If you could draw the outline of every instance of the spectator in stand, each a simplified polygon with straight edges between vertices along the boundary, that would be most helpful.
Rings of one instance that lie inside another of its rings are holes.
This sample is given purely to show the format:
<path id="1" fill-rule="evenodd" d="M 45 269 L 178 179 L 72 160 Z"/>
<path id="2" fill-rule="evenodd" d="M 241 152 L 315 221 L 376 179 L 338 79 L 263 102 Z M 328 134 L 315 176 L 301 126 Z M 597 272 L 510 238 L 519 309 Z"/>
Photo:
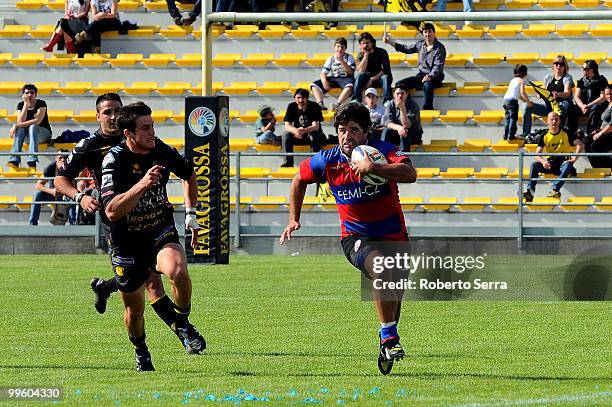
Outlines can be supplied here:
<path id="1" fill-rule="evenodd" d="M 35 183 L 35 188 L 38 192 L 36 193 L 33 202 L 49 201 L 61 201 L 63 195 L 55 188 L 53 179 L 55 177 L 57 169 L 63 165 L 66 157 L 64 156 L 69 152 L 63 149 L 58 151 L 54 161 L 46 167 L 43 173 L 43 178 L 52 178 L 51 180 L 40 179 Z M 29 225 L 38 225 L 38 221 L 40 216 L 41 204 L 37 203 L 32 203 L 29 220 Z M 76 205 L 70 205 L 68 217 L 70 224 L 74 224 L 76 217 Z M 66 218 L 64 217 L 63 221 L 65 222 Z"/>
<path id="2" fill-rule="evenodd" d="M 514 77 L 510 82 L 507 90 L 504 96 L 504 100 L 503 107 L 505 111 L 505 125 L 504 140 L 523 139 L 522 137 L 516 137 L 519 107 L 519 99 L 529 105 L 533 104 L 529 99 L 526 93 L 525 86 L 525 80 L 528 70 L 526 66 L 522 64 L 517 64 L 514 68 Z"/>
<path id="3" fill-rule="evenodd" d="M 552 67 L 552 73 L 548 74 L 544 77 L 544 87 L 550 92 L 552 97 L 559 105 L 561 112 L 561 126 L 563 127 L 567 124 L 569 115 L 572 105 L 572 89 L 574 85 L 572 76 L 567 73 L 569 68 L 566 59 L 563 55 L 558 55 L 553 62 Z M 526 105 L 523 117 L 523 137 L 526 137 L 531 132 L 532 124 L 532 114 L 541 117 L 546 116 L 553 109 L 547 104 L 533 103 L 530 105 Z"/>
<path id="4" fill-rule="evenodd" d="M 317 103 L 308 100 L 310 94 L 306 89 L 298 88 L 294 94 L 294 101 L 288 105 L 284 120 L 285 132 L 282 139 L 283 147 L 283 151 L 287 153 L 293 153 L 293 145 L 311 145 L 313 151 L 318 153 L 327 140 L 321 130 L 321 123 L 324 119 L 320 107 Z M 293 156 L 285 156 L 285 161 L 280 167 L 293 167 L 294 163 Z"/>
<path id="5" fill-rule="evenodd" d="M 332 104 L 332 110 L 336 106 L 345 103 L 349 98 L 353 91 L 354 82 L 353 75 L 355 68 L 355 61 L 352 55 L 346 52 L 347 46 L 347 42 L 345 38 L 340 37 L 335 40 L 334 50 L 334 54 L 327 58 L 320 73 L 320 79 L 311 84 L 311 90 L 317 103 L 318 103 L 322 110 L 328 110 L 324 103 L 324 95 L 330 90 L 334 88 L 338 88 L 342 89 L 341 93 L 336 104 Z"/>
<path id="6" fill-rule="evenodd" d="M 75 54 L 76 50 L 74 42 L 76 34 L 85 30 L 88 25 L 88 16 L 90 8 L 90 0 L 65 0 L 65 15 L 57 23 L 56 28 L 46 46 L 41 49 L 47 52 L 53 52 L 54 47 L 59 43 L 63 37 L 66 49 L 68 54 Z"/>
<path id="7" fill-rule="evenodd" d="M 408 90 L 412 89 L 423 90 L 425 99 L 423 107 L 423 110 L 433 110 L 433 105 L 434 89 L 441 86 L 444 76 L 443 72 L 446 56 L 446 51 L 445 47 L 435 36 L 435 26 L 431 23 L 424 23 L 422 31 L 423 38 L 410 46 L 407 46 L 399 43 L 385 34 L 383 40 L 387 43 L 394 47 L 396 51 L 402 52 L 408 54 L 418 53 L 418 71 L 417 75 L 400 80 L 396 84 L 404 85 Z"/>
<path id="8" fill-rule="evenodd" d="M 201 0 L 166 0 L 167 5 L 169 13 L 174 20 L 175 24 L 179 26 L 187 26 L 193 24 L 197 18 L 201 13 Z M 193 4 L 192 10 L 189 13 L 188 17 L 183 18 L 180 11 L 176 5 L 177 2 L 181 4 Z"/>
<path id="9" fill-rule="evenodd" d="M 591 60 L 587 60 L 583 63 L 582 70 L 584 76 L 578 80 L 574 95 L 574 101 L 577 108 L 578 118 L 584 116 L 588 116 L 587 129 L 587 134 L 591 134 L 598 129 L 601 122 L 601 116 L 607 106 L 606 99 L 604 92 L 608 85 L 608 81 L 604 76 L 599 74 L 597 61 Z"/>
<path id="10" fill-rule="evenodd" d="M 395 98 L 385 103 L 385 113 L 383 121 L 385 127 L 382 133 L 381 140 L 389 142 L 399 147 L 402 152 L 410 152 L 410 145 L 418 145 L 422 144 L 422 136 L 423 132 L 420 119 L 420 111 L 418 105 L 410 97 L 405 86 L 401 84 L 396 84 L 393 94 Z"/>
<path id="11" fill-rule="evenodd" d="M 258 111 L 259 117 L 255 124 L 255 136 L 257 144 L 268 144 L 278 146 L 283 142 L 280 136 L 275 135 L 275 131 L 276 119 L 273 113 L 273 109 L 271 107 L 264 105 Z"/>
<path id="12" fill-rule="evenodd" d="M 101 34 L 108 31 L 116 31 L 120 29 L 121 25 L 119 18 L 119 11 L 118 0 L 91 0 L 91 5 L 93 17 L 93 22 L 87 26 L 85 30 L 76 34 L 75 39 L 77 44 L 91 37 L 91 42 L 95 53 L 100 53 L 101 47 Z"/>
<path id="13" fill-rule="evenodd" d="M 357 57 L 357 64 L 355 78 L 355 87 L 352 99 L 361 103 L 364 90 L 371 87 L 382 87 L 383 91 L 383 97 L 385 102 L 392 99 L 391 85 L 393 80 L 391 72 L 389 57 L 387 51 L 376 46 L 376 41 L 370 33 L 366 32 L 359 35 L 359 42 L 360 50 Z"/>
<path id="14" fill-rule="evenodd" d="M 335 12 L 339 12 L 339 6 L 340 0 L 299 0 L 300 7 L 299 11 L 308 11 L 319 10 L 322 6 L 328 11 Z M 287 0 L 285 10 L 287 12 L 293 12 L 295 5 L 298 0 Z"/>
<path id="15" fill-rule="evenodd" d="M 538 154 L 533 163 L 532 162 L 529 176 L 530 180 L 527 185 L 527 189 L 524 196 L 526 202 L 532 202 L 534 197 L 537 179 L 540 173 L 551 174 L 557 175 L 561 178 L 566 178 L 575 173 L 574 164 L 579 156 L 549 156 L 545 158 Z M 536 153 L 568 153 L 572 152 L 572 145 L 575 146 L 575 153 L 580 153 L 584 151 L 584 145 L 581 140 L 567 134 L 561 127 L 561 122 L 560 115 L 555 112 L 550 112 L 547 117 L 548 125 L 548 131 L 539 141 Z M 560 199 L 561 195 L 560 191 L 565 181 L 561 180 L 557 180 L 552 184 L 552 188 L 547 197 Z"/>
<path id="16" fill-rule="evenodd" d="M 462 0 L 463 4 L 463 11 L 466 12 L 472 12 L 473 10 L 473 0 Z M 436 11 L 441 12 L 442 12 L 446 11 L 447 7 L 447 0 L 438 0 L 437 2 L 437 6 Z M 471 24 L 471 21 L 467 20 L 465 22 L 466 26 L 467 25 Z"/>
<path id="17" fill-rule="evenodd" d="M 612 86 L 608 84 L 604 92 L 606 103 L 603 105 L 607 105 L 601 115 L 601 123 L 599 128 L 591 133 L 586 139 L 587 151 L 595 153 L 604 153 L 612 151 Z M 593 168 L 612 168 L 612 157 L 608 156 L 593 157 L 589 156 L 589 160 Z"/>
<path id="18" fill-rule="evenodd" d="M 14 139 L 11 153 L 18 153 L 22 151 L 24 142 L 27 136 L 30 156 L 27 161 L 27 165 L 31 168 L 35 170 L 38 159 L 35 153 L 38 152 L 38 144 L 50 142 L 52 134 L 47 113 L 47 105 L 45 101 L 37 98 L 37 89 L 35 85 L 31 84 L 27 84 L 22 87 L 22 101 L 17 104 L 16 113 L 16 122 L 9 131 L 9 136 Z M 20 155 L 11 155 L 6 165 L 13 168 L 19 167 L 21 160 Z"/>
<path id="19" fill-rule="evenodd" d="M 370 117 L 372 124 L 370 128 L 370 139 L 376 139 L 380 140 L 382 132 L 385 127 L 383 121 L 385 110 L 383 104 L 377 102 L 379 98 L 377 90 L 374 88 L 368 88 L 365 92 L 365 105 L 368 109 L 370 113 Z"/>

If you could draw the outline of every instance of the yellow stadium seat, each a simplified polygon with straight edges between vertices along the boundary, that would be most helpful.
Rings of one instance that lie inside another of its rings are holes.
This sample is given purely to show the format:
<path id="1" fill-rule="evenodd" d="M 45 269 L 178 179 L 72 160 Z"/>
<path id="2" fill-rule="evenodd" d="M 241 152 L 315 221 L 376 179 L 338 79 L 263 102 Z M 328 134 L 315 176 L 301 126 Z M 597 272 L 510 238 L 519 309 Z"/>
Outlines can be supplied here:
<path id="1" fill-rule="evenodd" d="M 49 122 L 52 123 L 62 123 L 67 121 L 67 119 L 73 116 L 73 111 L 69 110 L 48 110 L 47 113 Z"/>
<path id="2" fill-rule="evenodd" d="M 317 196 L 305 196 L 303 200 L 302 209 L 309 210 L 320 204 L 321 202 L 320 198 Z"/>
<path id="3" fill-rule="evenodd" d="M 308 56 L 306 53 L 284 53 L 274 59 L 275 64 L 279 66 L 291 67 L 298 66 L 306 60 Z"/>
<path id="4" fill-rule="evenodd" d="M 562 204 L 561 207 L 563 210 L 570 211 L 585 211 L 595 204 L 595 197 L 569 197 L 567 203 L 568 204 Z"/>
<path id="5" fill-rule="evenodd" d="M 436 177 L 440 175 L 440 169 L 438 168 L 417 168 L 417 177 L 420 178 L 431 178 Z"/>
<path id="6" fill-rule="evenodd" d="M 456 140 L 448 140 L 432 139 L 429 144 L 424 144 L 421 146 L 424 151 L 431 152 L 441 152 L 448 151 L 452 148 L 454 148 L 458 145 Z"/>
<path id="7" fill-rule="evenodd" d="M 157 89 L 158 85 L 156 82 L 134 82 L 129 86 L 124 87 L 124 91 L 132 95 L 148 95 L 153 91 Z"/>
<path id="8" fill-rule="evenodd" d="M 143 60 L 143 54 L 117 54 L 116 58 L 112 59 L 108 61 L 113 67 L 132 67 Z"/>
<path id="9" fill-rule="evenodd" d="M 514 0 L 506 2 L 506 7 L 509 9 L 526 9 L 530 8 L 536 4 L 538 0 Z"/>
<path id="10" fill-rule="evenodd" d="M 120 6 L 122 11 L 132 11 L 137 9 L 143 4 L 139 1 L 125 0 L 121 0 L 121 6 Z"/>
<path id="11" fill-rule="evenodd" d="M 409 26 L 409 27 L 402 25 L 398 25 L 396 28 L 388 30 L 389 35 L 395 38 L 400 38 L 398 39 L 407 38 L 415 38 L 418 32 L 418 31 L 415 27 Z"/>
<path id="12" fill-rule="evenodd" d="M 0 65 L 4 64 L 8 62 L 12 59 L 12 54 L 10 53 L 0 53 Z"/>
<path id="13" fill-rule="evenodd" d="M 367 24 L 357 31 L 360 34 L 364 32 L 368 32 L 369 33 L 376 38 L 382 38 L 384 33 L 384 25 L 382 24 Z"/>
<path id="14" fill-rule="evenodd" d="M 555 24 L 546 23 L 544 24 L 530 24 L 528 28 L 523 28 L 522 32 L 525 36 L 532 37 L 541 37 L 548 36 L 552 33 L 555 32 L 556 28 Z"/>
<path id="15" fill-rule="evenodd" d="M 500 140 L 496 143 L 491 145 L 491 147 L 492 151 L 497 152 L 514 152 L 518 151 L 518 148 L 522 146 L 523 142 L 521 141 L 509 140 L 511 141 L 505 140 Z"/>
<path id="16" fill-rule="evenodd" d="M 612 210 L 612 197 L 608 196 L 604 197 L 602 197 L 600 201 L 596 203 L 596 205 L 597 209 L 602 210 Z"/>
<path id="17" fill-rule="evenodd" d="M 461 144 L 457 147 L 459 152 L 481 152 L 490 147 L 491 143 L 490 139 L 465 139 L 463 144 Z"/>
<path id="18" fill-rule="evenodd" d="M 585 24 L 581 23 L 582 24 L 566 24 L 562 26 L 557 26 L 556 33 L 561 36 L 581 36 L 590 30 L 589 24 Z M 542 1 L 540 0 L 540 5 Z"/>
<path id="19" fill-rule="evenodd" d="M 478 56 L 473 56 L 472 60 L 475 65 L 482 66 L 494 66 L 498 65 L 505 60 L 505 54 L 501 53 L 483 53 Z"/>
<path id="20" fill-rule="evenodd" d="M 443 171 L 439 173 L 442 178 L 466 178 L 470 177 L 474 175 L 474 168 L 473 168 L 448 167 L 447 171 Z"/>
<path id="21" fill-rule="evenodd" d="M 500 6 L 504 5 L 505 7 L 505 0 L 481 0 L 478 4 L 477 6 L 478 10 L 487 10 L 485 11 L 493 10 L 497 10 Z"/>
<path id="22" fill-rule="evenodd" d="M 0 109 L 0 120 L 6 118 L 8 114 L 8 110 L 6 109 Z M 0 139 L 1 142 L 3 140 L 1 139 Z"/>
<path id="23" fill-rule="evenodd" d="M 225 86 L 223 89 L 224 93 L 230 95 L 246 95 L 253 91 L 257 89 L 257 82 L 232 82 L 229 86 Z"/>
<path id="24" fill-rule="evenodd" d="M 259 31 L 258 25 L 250 25 L 244 24 L 242 25 L 238 25 L 234 26 L 234 29 L 228 30 L 226 29 L 224 33 L 228 38 L 237 39 L 241 39 L 248 38 Z"/>
<path id="25" fill-rule="evenodd" d="M 458 38 L 462 39 L 477 38 L 481 38 L 484 34 L 484 33 L 488 31 L 488 27 L 479 26 L 469 24 L 471 25 L 464 25 L 461 29 L 457 29 L 455 32 Z"/>
<path id="26" fill-rule="evenodd" d="M 92 82 L 66 82 L 64 86 L 59 88 L 58 90 L 61 94 L 66 95 L 80 95 L 85 93 L 92 88 Z"/>
<path id="27" fill-rule="evenodd" d="M 282 94 L 286 92 L 290 89 L 291 85 L 289 82 L 264 82 L 263 84 L 258 86 L 257 89 L 258 93 L 265 95 L 277 95 Z"/>
<path id="28" fill-rule="evenodd" d="M 57 11 L 62 11 L 62 13 L 65 9 L 65 1 L 63 0 L 49 0 L 47 4 L 47 7 L 52 10 Z"/>
<path id="29" fill-rule="evenodd" d="M 172 147 L 177 148 L 175 149 L 180 150 L 185 147 L 185 142 L 184 137 L 181 137 L 177 138 L 162 138 L 163 142 Z"/>
<path id="30" fill-rule="evenodd" d="M 4 195 L 0 196 L 0 208 L 2 209 L 6 209 L 11 205 L 17 202 L 17 197 L 15 196 L 9 196 Z"/>
<path id="31" fill-rule="evenodd" d="M 448 38 L 450 34 L 451 33 L 455 31 L 456 26 L 452 25 L 448 25 L 438 24 L 434 23 L 436 36 L 438 38 Z"/>
<path id="32" fill-rule="evenodd" d="M 289 179 L 294 177 L 293 176 L 295 175 L 299 168 L 297 167 L 282 167 L 270 172 L 270 176 L 273 178 Z"/>
<path id="33" fill-rule="evenodd" d="M 50 37 L 54 31 L 55 31 L 56 27 L 55 25 L 39 25 L 34 29 L 30 31 L 29 30 L 29 35 L 33 38 L 46 39 Z"/>
<path id="34" fill-rule="evenodd" d="M 508 172 L 507 177 L 510 178 L 518 178 L 518 168 Z M 524 179 L 528 179 L 529 177 L 530 172 L 530 168 L 528 167 L 524 167 L 523 169 L 522 178 Z"/>
<path id="35" fill-rule="evenodd" d="M 76 60 L 76 56 L 71 54 L 53 54 L 46 57 L 42 62 L 49 67 L 66 67 L 72 63 Z"/>
<path id="36" fill-rule="evenodd" d="M 565 7 L 568 3 L 568 1 L 566 0 L 538 0 L 538 2 L 539 6 L 545 9 L 561 9 Z"/>
<path id="37" fill-rule="evenodd" d="M 612 36 L 612 24 L 606 23 L 608 24 L 597 24 L 595 27 L 591 26 L 590 30 L 590 34 L 595 37 L 606 36 L 604 37 L 611 36 Z"/>
<path id="38" fill-rule="evenodd" d="M 7 82 L 0 82 L 0 94 L 13 94 L 20 93 L 21 89 L 25 83 L 26 82 L 20 81 L 9 81 Z"/>
<path id="39" fill-rule="evenodd" d="M 515 53 L 511 56 L 507 56 L 506 59 L 507 63 L 511 65 L 520 64 L 528 65 L 531 64 L 539 59 L 539 53 L 527 52 L 525 53 Z"/>
<path id="40" fill-rule="evenodd" d="M 456 89 L 456 93 L 460 95 L 469 95 L 482 94 L 489 88 L 490 84 L 489 82 L 465 82 L 463 86 L 458 86 Z"/>
<path id="41" fill-rule="evenodd" d="M 467 197 L 463 199 L 463 203 L 457 205 L 457 208 L 462 211 L 480 211 L 484 210 L 485 206 L 489 205 L 493 202 L 490 197 Z"/>
<path id="42" fill-rule="evenodd" d="M 167 6 L 166 2 L 162 1 L 150 1 L 144 3 L 144 7 L 149 11 L 166 12 L 167 12 Z"/>
<path id="43" fill-rule="evenodd" d="M 193 26 L 185 26 L 169 25 L 168 27 L 159 29 L 159 34 L 166 38 L 181 38 L 193 32 Z"/>
<path id="44" fill-rule="evenodd" d="M 253 110 L 249 110 L 245 112 L 241 112 L 238 118 L 242 123 L 253 123 L 260 117 L 257 111 Z"/>
<path id="45" fill-rule="evenodd" d="M 176 58 L 174 61 L 177 66 L 184 67 L 200 67 L 202 63 L 202 58 L 201 54 L 185 54 L 180 58 Z"/>
<path id="46" fill-rule="evenodd" d="M 521 24 L 498 24 L 494 28 L 490 28 L 488 32 L 491 36 L 498 38 L 515 37 L 518 33 L 522 31 L 523 27 Z"/>
<path id="47" fill-rule="evenodd" d="M 226 67 L 234 65 L 237 62 L 242 58 L 241 54 L 218 54 L 213 57 L 213 65 L 215 66 L 222 67 Z"/>
<path id="48" fill-rule="evenodd" d="M 22 198 L 18 200 L 24 203 L 16 203 L 15 206 L 20 210 L 30 210 L 31 204 L 33 200 L 33 197 L 31 196 L 25 196 Z"/>
<path id="49" fill-rule="evenodd" d="M 495 83 L 497 84 L 489 86 L 489 91 L 495 94 L 496 95 L 503 95 L 506 93 L 509 83 L 510 82 L 502 82 L 500 83 Z"/>
<path id="50" fill-rule="evenodd" d="M 111 92 L 115 92 L 116 93 L 125 88 L 125 82 L 100 82 L 91 88 L 91 92 L 96 95 L 100 95 Z"/>
<path id="51" fill-rule="evenodd" d="M 291 34 L 294 38 L 305 39 L 311 39 L 316 37 L 323 33 L 325 29 L 325 25 L 312 25 L 307 25 L 301 26 L 297 29 L 291 30 Z"/>
<path id="52" fill-rule="evenodd" d="M 474 115 L 472 119 L 479 124 L 498 124 L 504 119 L 505 115 L 503 111 L 493 110 L 484 110 L 479 112 L 479 114 Z"/>
<path id="53" fill-rule="evenodd" d="M 320 67 L 324 64 L 327 59 L 332 54 L 328 53 L 315 53 L 314 55 L 307 58 L 306 61 L 308 64 L 314 67 Z"/>
<path id="54" fill-rule="evenodd" d="M 253 67 L 261 67 L 266 65 L 274 59 L 274 55 L 270 53 L 257 53 L 253 54 L 250 54 L 245 57 L 241 58 L 240 61 L 244 66 Z"/>
<path id="55" fill-rule="evenodd" d="M 423 198 L 421 197 L 400 197 L 400 202 L 402 209 L 402 210 L 409 211 L 414 211 L 417 207 L 417 206 L 422 204 L 423 202 Z"/>
<path id="56" fill-rule="evenodd" d="M 246 208 L 247 205 L 252 204 L 253 200 L 253 198 L 249 196 L 241 196 L 240 199 L 240 208 L 242 209 Z M 233 196 L 230 196 L 230 207 L 232 210 L 235 209 L 236 202 L 236 198 L 235 195 L 231 195 Z"/>
<path id="57" fill-rule="evenodd" d="M 258 30 L 258 34 L 261 38 L 268 39 L 280 39 L 289 33 L 292 30 L 288 26 L 282 25 L 272 24 L 266 25 L 265 30 Z"/>
<path id="58" fill-rule="evenodd" d="M 474 112 L 470 110 L 448 110 L 445 114 L 441 114 L 438 119 L 446 123 L 464 123 L 468 120 L 471 119 L 474 114 Z"/>
<path id="59" fill-rule="evenodd" d="M 278 209 L 281 205 L 285 205 L 289 202 L 286 196 L 258 196 L 256 203 L 252 204 L 253 209 L 258 210 L 265 210 Z"/>
<path id="60" fill-rule="evenodd" d="M 15 5 L 18 9 L 27 10 L 36 10 L 40 9 L 46 5 L 47 5 L 47 0 L 22 0 L 16 2 Z"/>
<path id="61" fill-rule="evenodd" d="M 519 199 L 515 196 L 513 197 L 502 197 L 498 198 L 497 202 L 491 205 L 492 209 L 496 211 L 518 211 L 518 205 Z"/>
<path id="62" fill-rule="evenodd" d="M 599 0 L 571 0 L 571 4 L 576 8 L 582 9 L 589 8 L 594 8 L 598 7 L 601 1 Z"/>
<path id="63" fill-rule="evenodd" d="M 591 59 L 596 61 L 598 64 L 607 59 L 607 53 L 605 52 L 588 52 L 586 53 L 582 53 L 578 56 L 573 59 L 574 63 L 579 65 L 583 64 L 585 60 Z"/>
<path id="64" fill-rule="evenodd" d="M 323 35 L 332 40 L 340 37 L 344 37 L 346 38 L 352 36 L 357 30 L 356 25 L 338 25 L 338 26 L 323 30 Z"/>
<path id="65" fill-rule="evenodd" d="M 455 82 L 443 82 L 441 86 L 442 87 L 437 88 L 434 90 L 434 94 L 439 95 L 447 95 L 457 87 Z"/>
<path id="66" fill-rule="evenodd" d="M 390 64 L 394 66 L 402 64 L 405 60 L 406 56 L 406 54 L 399 52 L 390 52 L 389 55 Z"/>
<path id="67" fill-rule="evenodd" d="M 30 67 L 35 66 L 40 63 L 45 59 L 45 54 L 39 53 L 21 53 L 15 58 L 11 59 L 12 64 L 19 67 Z"/>
<path id="68" fill-rule="evenodd" d="M 423 110 L 420 112 L 421 116 L 421 122 L 424 123 L 429 123 L 433 122 L 433 120 L 438 118 L 440 114 L 440 111 L 436 110 Z"/>
<path id="69" fill-rule="evenodd" d="M 483 167 L 479 171 L 474 173 L 475 178 L 495 178 L 495 179 L 507 176 L 508 172 L 509 172 L 508 168 L 488 167 Z"/>
<path id="70" fill-rule="evenodd" d="M 540 62 L 546 65 L 551 65 L 558 55 L 563 55 L 569 61 L 573 59 L 574 55 L 572 52 L 567 52 L 564 51 L 560 52 L 549 52 L 544 55 L 540 55 L 540 59 L 539 57 Z"/>
<path id="71" fill-rule="evenodd" d="M 170 110 L 153 109 L 152 113 L 152 117 L 155 123 L 163 123 L 172 118 L 174 113 Z"/>
<path id="72" fill-rule="evenodd" d="M 534 197 L 532 203 L 527 203 L 528 209 L 532 211 L 552 211 L 554 206 L 556 206 L 560 201 L 559 199 L 547 197 Z"/>
<path id="73" fill-rule="evenodd" d="M 166 66 L 177 58 L 175 54 L 150 54 L 148 58 L 142 58 L 142 62 L 145 66 L 152 67 L 157 67 Z"/>
<path id="74" fill-rule="evenodd" d="M 245 168 L 241 168 L 240 173 L 241 178 L 265 178 L 269 176 L 270 172 L 270 168 L 250 167 L 243 167 Z"/>
<path id="75" fill-rule="evenodd" d="M 471 59 L 473 54 L 469 54 L 465 53 L 466 54 L 452 54 L 448 55 L 445 61 L 445 66 L 465 66 Z"/>
<path id="76" fill-rule="evenodd" d="M 155 34 L 159 32 L 160 28 L 157 24 L 152 26 L 141 26 L 137 29 L 128 31 L 128 37 L 145 38 L 151 37 Z M 114 31 L 113 34 L 114 36 Z"/>
<path id="77" fill-rule="evenodd" d="M 583 172 L 577 174 L 578 179 L 579 178 L 602 178 L 607 177 L 611 175 L 611 169 L 609 168 L 585 168 Z"/>
<path id="78" fill-rule="evenodd" d="M 20 38 L 27 34 L 27 33 L 31 31 L 31 26 L 27 25 L 16 25 L 6 24 L 3 29 L 0 29 L 0 38 Z"/>
<path id="79" fill-rule="evenodd" d="M 280 152 L 281 150 L 281 146 L 277 146 L 268 144 L 256 144 L 252 147 L 258 152 Z M 298 152 L 297 148 L 295 148 L 294 151 Z"/>
<path id="80" fill-rule="evenodd" d="M 166 82 L 163 87 L 157 88 L 157 92 L 161 94 L 166 96 L 175 95 L 181 95 L 185 93 L 192 85 L 188 82 Z"/>
<path id="81" fill-rule="evenodd" d="M 428 202 L 422 205 L 423 209 L 428 212 L 433 211 L 448 211 L 453 204 L 454 206 L 457 202 L 457 198 L 453 197 L 434 196 L 434 197 L 429 198 Z"/>
<path id="82" fill-rule="evenodd" d="M 229 139 L 230 151 L 232 152 L 241 151 L 246 151 L 254 145 L 254 140 L 252 139 L 237 139 L 231 138 Z"/>
<path id="83" fill-rule="evenodd" d="M 177 206 L 180 206 L 184 204 L 184 196 L 180 195 L 171 195 L 169 196 L 168 197 L 168 201 L 172 204 L 174 208 L 177 208 Z"/>
<path id="84" fill-rule="evenodd" d="M 100 67 L 103 63 L 107 62 L 108 58 L 102 55 L 98 54 L 85 54 L 83 58 L 77 58 L 75 61 L 77 64 L 83 67 Z"/>
<path id="85" fill-rule="evenodd" d="M 97 121 L 96 118 L 96 110 L 83 110 L 78 113 L 79 114 L 75 114 L 72 116 L 72 120 L 77 123 L 81 124 L 90 123 L 94 123 Z"/>

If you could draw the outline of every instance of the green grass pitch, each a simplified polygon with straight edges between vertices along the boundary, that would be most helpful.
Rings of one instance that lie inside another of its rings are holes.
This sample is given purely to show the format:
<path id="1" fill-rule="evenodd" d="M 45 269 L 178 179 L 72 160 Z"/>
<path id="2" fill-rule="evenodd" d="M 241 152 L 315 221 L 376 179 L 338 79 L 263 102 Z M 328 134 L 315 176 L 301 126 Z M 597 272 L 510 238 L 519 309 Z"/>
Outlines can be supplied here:
<path id="1" fill-rule="evenodd" d="M 608 406 L 612 404 L 612 304 L 608 302 L 404 302 L 400 332 L 408 357 L 396 365 L 391 376 L 380 376 L 376 366 L 378 325 L 373 304 L 360 301 L 359 274 L 341 256 L 233 256 L 230 266 L 190 266 L 194 290 L 192 321 L 207 338 L 209 349 L 201 356 L 186 355 L 176 338 L 148 306 L 145 314 L 148 343 L 157 372 L 137 374 L 134 370 L 133 352 L 122 323 L 122 308 L 117 294 L 111 297 L 106 314 L 98 315 L 93 308 L 89 280 L 93 276 L 111 276 L 107 256 L 0 256 L 0 386 L 22 387 L 41 386 L 63 386 L 65 395 L 61 405 L 167 405 L 200 404 L 247 405 L 267 400 L 278 405 L 473 405 L 480 406 L 531 405 L 555 405 Z M 23 405 L 1 399 L 3 405 Z"/>

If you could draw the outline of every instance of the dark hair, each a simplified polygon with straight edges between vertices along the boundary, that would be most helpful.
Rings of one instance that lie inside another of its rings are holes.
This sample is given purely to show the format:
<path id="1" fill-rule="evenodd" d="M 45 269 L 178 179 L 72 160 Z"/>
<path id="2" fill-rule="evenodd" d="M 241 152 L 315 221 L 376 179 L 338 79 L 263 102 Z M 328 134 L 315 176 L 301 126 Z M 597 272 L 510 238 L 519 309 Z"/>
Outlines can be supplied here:
<path id="1" fill-rule="evenodd" d="M 435 34 L 435 28 L 434 24 L 430 22 L 427 22 L 423 24 L 421 28 L 421 32 L 425 30 L 432 30 Z"/>
<path id="2" fill-rule="evenodd" d="M 294 97 L 298 95 L 302 96 L 303 97 L 308 98 L 309 96 L 309 91 L 303 88 L 297 88 L 294 94 Z"/>
<path id="3" fill-rule="evenodd" d="M 339 44 L 345 46 L 343 47 L 347 47 L 347 41 L 344 37 L 340 37 L 335 40 L 335 44 Z"/>
<path id="4" fill-rule="evenodd" d="M 123 105 L 122 101 L 120 97 L 117 93 L 109 92 L 111 93 L 106 93 L 99 96 L 96 100 L 96 109 L 97 111 L 98 107 L 102 102 L 107 101 L 117 101 L 122 107 Z"/>
<path id="5" fill-rule="evenodd" d="M 395 90 L 400 89 L 406 92 L 407 94 L 409 91 L 408 86 L 402 83 L 396 83 L 393 89 L 393 92 L 395 92 Z"/>
<path id="6" fill-rule="evenodd" d="M 138 102 L 129 104 L 121 108 L 117 119 L 117 123 L 120 130 L 123 133 L 125 129 L 129 130 L 131 133 L 135 133 L 136 129 L 136 122 L 139 117 L 146 116 L 150 116 L 152 112 L 150 108 L 146 104 L 142 102 Z"/>
<path id="7" fill-rule="evenodd" d="M 598 65 L 596 61 L 591 59 L 587 59 L 589 60 L 585 60 L 584 63 L 587 67 L 588 69 L 592 69 L 595 75 L 599 75 L 598 69 Z"/>
<path id="8" fill-rule="evenodd" d="M 376 41 L 374 37 L 368 32 L 364 32 L 359 35 L 358 41 L 360 44 L 363 40 L 367 40 L 370 41 L 374 46 L 376 43 Z"/>
<path id="9" fill-rule="evenodd" d="M 37 87 L 33 84 L 26 84 L 21 88 L 21 92 L 22 94 L 27 90 L 31 90 L 35 92 L 37 95 L 38 91 Z"/>
<path id="10" fill-rule="evenodd" d="M 337 131 L 339 126 L 347 123 L 350 121 L 356 122 L 364 131 L 367 135 L 367 133 L 372 124 L 370 117 L 370 113 L 367 107 L 355 101 L 353 101 L 340 105 L 337 109 L 334 115 L 334 127 Z"/>
<path id="11" fill-rule="evenodd" d="M 528 69 L 526 65 L 522 64 L 516 64 L 514 68 L 514 75 L 515 77 L 519 77 L 521 78 L 527 75 Z"/>

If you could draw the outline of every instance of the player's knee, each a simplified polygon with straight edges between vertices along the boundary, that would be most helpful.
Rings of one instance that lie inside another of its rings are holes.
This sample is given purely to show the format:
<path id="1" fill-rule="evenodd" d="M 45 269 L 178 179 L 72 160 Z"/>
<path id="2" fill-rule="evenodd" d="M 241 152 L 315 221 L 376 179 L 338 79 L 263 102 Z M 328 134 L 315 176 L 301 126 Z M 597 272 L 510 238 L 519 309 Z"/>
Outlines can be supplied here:
<path id="1" fill-rule="evenodd" d="M 185 265 L 181 263 L 177 262 L 168 266 L 167 270 L 163 272 L 171 280 L 177 283 L 181 283 L 187 281 L 189 278 Z"/>

